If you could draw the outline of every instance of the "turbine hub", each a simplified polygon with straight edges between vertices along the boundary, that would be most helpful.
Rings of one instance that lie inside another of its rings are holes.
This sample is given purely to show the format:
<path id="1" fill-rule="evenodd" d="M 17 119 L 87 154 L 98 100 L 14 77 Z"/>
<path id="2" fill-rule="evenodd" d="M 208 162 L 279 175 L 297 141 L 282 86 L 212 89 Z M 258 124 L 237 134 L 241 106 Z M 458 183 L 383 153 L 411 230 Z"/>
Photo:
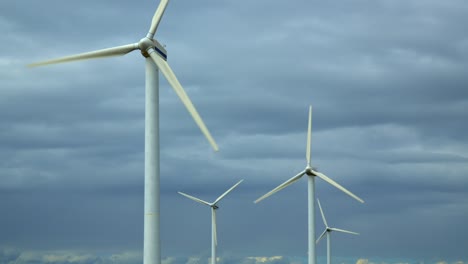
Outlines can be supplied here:
<path id="1" fill-rule="evenodd" d="M 217 205 L 212 205 L 211 207 L 215 210 L 219 208 Z"/>
<path id="2" fill-rule="evenodd" d="M 309 176 L 316 176 L 312 171 L 312 167 L 308 166 L 307 166 L 305 170 L 305 173 Z"/>
<path id="3" fill-rule="evenodd" d="M 148 57 L 149 57 L 148 51 L 149 49 L 154 47 L 155 46 L 153 42 L 150 38 L 144 37 L 146 38 L 142 38 L 138 43 L 138 46 L 141 51 L 142 55 L 147 58 Z"/>
<path id="4" fill-rule="evenodd" d="M 139 49 L 140 49 L 142 54 L 145 58 L 149 57 L 149 53 L 152 53 L 151 49 L 156 52 L 159 56 L 165 60 L 167 60 L 167 52 L 164 47 L 165 46 L 161 45 L 158 41 L 145 37 L 140 40 L 138 44 Z"/>

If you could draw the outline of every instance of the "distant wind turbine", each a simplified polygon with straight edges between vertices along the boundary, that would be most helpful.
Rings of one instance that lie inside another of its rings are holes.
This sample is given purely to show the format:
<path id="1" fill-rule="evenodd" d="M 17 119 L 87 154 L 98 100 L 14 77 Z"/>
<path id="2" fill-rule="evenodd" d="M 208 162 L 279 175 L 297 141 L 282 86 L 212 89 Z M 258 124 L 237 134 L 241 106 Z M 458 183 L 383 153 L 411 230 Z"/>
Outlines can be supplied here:
<path id="1" fill-rule="evenodd" d="M 358 201 L 364 204 L 364 201 L 325 175 L 315 170 L 311 166 L 311 157 L 310 153 L 311 149 L 311 131 L 312 109 L 312 105 L 309 108 L 309 117 L 307 139 L 306 154 L 306 158 L 307 164 L 305 169 L 295 176 L 291 178 L 269 192 L 257 199 L 254 203 L 257 203 L 277 192 L 281 190 L 300 179 L 304 175 L 308 175 L 308 264 L 316 264 L 315 237 L 316 239 L 315 230 L 315 202 L 314 204 L 315 196 L 315 177 L 318 177 L 332 185 Z"/>
<path id="2" fill-rule="evenodd" d="M 318 243 L 326 234 L 327 238 L 327 264 L 331 264 L 331 241 L 330 243 L 331 237 L 331 232 L 334 231 L 356 235 L 359 235 L 359 233 L 354 232 L 336 228 L 329 227 L 328 225 L 325 217 L 319 200 L 317 199 L 322 218 L 325 226 L 325 230 L 317 240 L 316 242 L 318 245 Z"/>
<path id="3" fill-rule="evenodd" d="M 144 264 L 161 264 L 160 227 L 160 159 L 159 155 L 160 151 L 159 146 L 159 82 L 158 71 L 160 70 L 183 103 L 215 151 L 217 151 L 218 147 L 188 96 L 181 85 L 167 62 L 167 53 L 165 49 L 154 37 L 169 0 L 161 0 L 159 5 L 154 14 L 149 31 L 146 36 L 136 43 L 68 56 L 56 59 L 34 63 L 27 66 L 33 67 L 74 61 L 117 56 L 121 56 L 136 50 L 140 50 L 146 61 L 145 108 L 145 172 L 144 213 Z"/>
<path id="4" fill-rule="evenodd" d="M 177 192 L 180 194 L 188 198 L 200 203 L 208 206 L 211 208 L 212 222 L 212 229 L 211 258 L 211 264 L 216 264 L 216 254 L 217 238 L 216 215 L 216 211 L 219 207 L 217 205 L 218 202 L 222 199 L 230 192 L 240 184 L 243 180 L 241 180 L 238 182 L 233 186 L 217 198 L 214 202 L 210 203 L 190 195 L 186 194 L 182 192 Z"/>

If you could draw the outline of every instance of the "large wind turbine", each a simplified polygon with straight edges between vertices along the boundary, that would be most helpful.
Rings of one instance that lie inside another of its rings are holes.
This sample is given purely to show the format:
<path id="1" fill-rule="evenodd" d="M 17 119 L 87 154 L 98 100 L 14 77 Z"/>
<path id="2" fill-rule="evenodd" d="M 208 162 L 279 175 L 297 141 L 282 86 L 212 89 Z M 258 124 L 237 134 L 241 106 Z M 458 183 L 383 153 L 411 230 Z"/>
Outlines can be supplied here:
<path id="1" fill-rule="evenodd" d="M 212 222 L 212 229 L 211 227 L 212 233 L 211 254 L 211 264 L 216 264 L 216 252 L 217 238 L 216 215 L 216 211 L 219 207 L 217 205 L 218 202 L 222 199 L 230 192 L 240 184 L 243 180 L 241 180 L 238 182 L 233 186 L 217 198 L 214 202 L 210 203 L 190 195 L 186 194 L 182 192 L 177 192 L 180 194 L 188 198 L 200 203 L 208 206 L 211 208 Z"/>
<path id="2" fill-rule="evenodd" d="M 167 62 L 167 53 L 164 48 L 154 37 L 169 0 L 161 0 L 159 5 L 154 14 L 149 31 L 146 36 L 136 43 L 68 56 L 60 58 L 39 62 L 27 65 L 31 67 L 82 60 L 124 55 L 135 50 L 140 50 L 146 61 L 145 102 L 145 177 L 144 212 L 144 264 L 161 264 L 160 239 L 160 180 L 159 133 L 159 82 L 158 71 L 160 70 L 183 103 L 215 151 L 219 148 L 204 123 L 170 67 Z"/>
<path id="3" fill-rule="evenodd" d="M 255 203 L 257 203 L 266 198 L 279 191 L 300 179 L 304 175 L 308 175 L 308 264 L 316 264 L 315 239 L 316 238 L 315 231 L 315 202 L 314 204 L 315 196 L 315 177 L 318 177 L 339 189 L 348 195 L 362 203 L 364 203 L 364 201 L 325 175 L 315 170 L 311 166 L 311 154 L 310 156 L 311 132 L 312 106 L 310 106 L 309 109 L 308 132 L 307 135 L 306 158 L 307 164 L 305 169 L 298 174 L 281 184 L 280 185 L 256 200 Z"/>
<path id="4" fill-rule="evenodd" d="M 330 242 L 331 232 L 334 231 L 356 235 L 359 235 L 359 233 L 341 229 L 329 227 L 328 225 L 325 217 L 319 200 L 317 199 L 323 222 L 324 222 L 325 228 L 324 232 L 321 235 L 317 240 L 316 243 L 318 243 L 326 234 L 327 238 L 327 264 L 331 264 L 331 246 Z"/>

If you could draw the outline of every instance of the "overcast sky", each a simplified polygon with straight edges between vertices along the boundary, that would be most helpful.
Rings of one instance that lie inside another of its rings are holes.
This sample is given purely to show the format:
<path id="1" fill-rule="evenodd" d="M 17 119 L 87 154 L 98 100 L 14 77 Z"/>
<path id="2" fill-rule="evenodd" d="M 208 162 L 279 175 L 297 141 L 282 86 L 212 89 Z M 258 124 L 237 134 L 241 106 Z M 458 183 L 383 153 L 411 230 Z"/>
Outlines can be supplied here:
<path id="1" fill-rule="evenodd" d="M 218 253 L 225 263 L 259 263 L 258 256 L 283 256 L 264 260 L 273 263 L 305 263 L 307 252 L 307 186 L 305 178 L 258 204 L 253 201 L 304 168 L 308 106 L 313 105 L 312 162 L 314 166 L 365 200 L 362 205 L 319 179 L 316 188 L 330 226 L 360 232 L 359 236 L 334 233 L 333 250 L 342 263 L 396 261 L 403 258 L 415 261 L 468 261 L 468 121 L 468 2 L 464 0 L 369 0 L 293 1 L 173 0 L 169 5 L 155 37 L 168 49 L 168 61 L 221 148 L 214 152 L 164 78 L 160 77 L 161 177 L 161 227 L 162 253 L 166 264 L 203 263 L 210 253 L 210 209 L 176 194 L 179 190 L 211 202 L 241 178 L 245 181 L 218 205 Z M 123 57 L 77 62 L 30 69 L 24 65 L 37 61 L 136 42 L 145 36 L 158 1 L 92 0 L 4 1 L 0 2 L 0 217 L 0 263 L 139 263 L 143 245 L 144 58 L 136 51 Z M 317 247 L 319 256 L 324 256 L 326 248 L 324 242 Z M 317 214 L 317 234 L 325 227 Z"/>

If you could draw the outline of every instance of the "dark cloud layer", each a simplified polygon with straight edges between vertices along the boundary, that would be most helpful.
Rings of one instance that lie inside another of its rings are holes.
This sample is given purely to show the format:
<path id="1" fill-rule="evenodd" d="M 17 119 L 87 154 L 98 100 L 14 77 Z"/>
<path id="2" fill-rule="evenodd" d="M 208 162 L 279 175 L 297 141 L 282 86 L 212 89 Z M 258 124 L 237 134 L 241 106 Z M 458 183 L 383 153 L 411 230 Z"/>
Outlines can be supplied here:
<path id="1" fill-rule="evenodd" d="M 241 178 L 246 181 L 222 202 L 219 216 L 220 256 L 236 258 L 250 264 L 245 256 L 306 256 L 306 185 L 304 179 L 257 205 L 251 202 L 304 168 L 308 105 L 313 104 L 312 164 L 366 200 L 362 206 L 321 181 L 317 181 L 317 191 L 329 219 L 334 225 L 362 233 L 359 237 L 340 236 L 334 239 L 334 252 L 339 256 L 407 257 L 413 259 L 467 259 L 468 231 L 463 221 L 468 215 L 466 110 L 468 106 L 468 39 L 466 35 L 468 4 L 464 1 L 410 0 L 293 1 L 171 1 L 157 34 L 158 40 L 167 46 L 170 64 L 220 146 L 220 153 L 214 153 L 166 81 L 161 76 L 160 99 L 161 117 L 162 249 L 168 263 L 192 263 L 188 256 L 209 255 L 209 211 L 175 193 L 180 190 L 211 201 Z M 145 35 L 157 1 L 139 3 L 124 1 L 47 1 L 0 2 L 0 30 L 3 34 L 0 59 L 0 245 L 31 250 L 81 250 L 85 252 L 142 251 L 143 233 L 144 61 L 138 51 L 123 57 L 27 69 L 25 65 L 34 61 L 135 42 Z M 11 251 L 0 256 L 4 264 L 21 252 Z M 91 263 L 112 263 L 90 254 Z M 301 259 L 288 259 L 285 263 L 301 263 Z M 324 254 L 324 245 L 319 245 L 319 255 Z M 323 227 L 317 217 L 317 231 Z"/>

